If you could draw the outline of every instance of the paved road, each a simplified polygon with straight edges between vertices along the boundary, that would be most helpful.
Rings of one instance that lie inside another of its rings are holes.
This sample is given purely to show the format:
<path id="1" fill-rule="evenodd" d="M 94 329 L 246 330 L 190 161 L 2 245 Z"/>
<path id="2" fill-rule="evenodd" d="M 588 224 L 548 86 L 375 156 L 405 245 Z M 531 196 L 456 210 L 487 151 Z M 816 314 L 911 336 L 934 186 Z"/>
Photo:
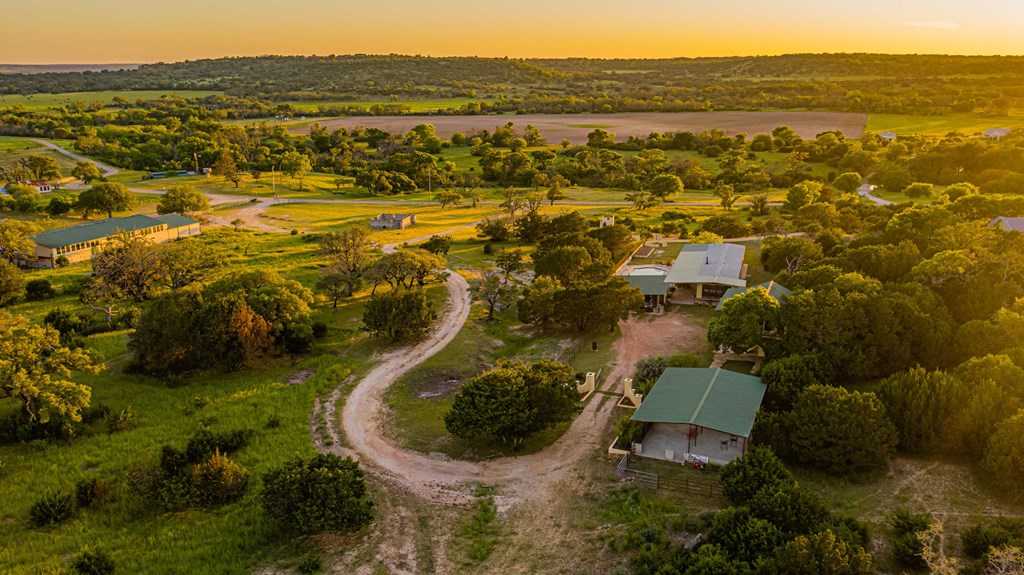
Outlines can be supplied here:
<path id="1" fill-rule="evenodd" d="M 860 196 L 865 198 L 877 205 L 884 206 L 892 205 L 893 202 L 877 196 L 873 194 L 873 185 L 865 183 L 858 188 L 857 192 Z"/>

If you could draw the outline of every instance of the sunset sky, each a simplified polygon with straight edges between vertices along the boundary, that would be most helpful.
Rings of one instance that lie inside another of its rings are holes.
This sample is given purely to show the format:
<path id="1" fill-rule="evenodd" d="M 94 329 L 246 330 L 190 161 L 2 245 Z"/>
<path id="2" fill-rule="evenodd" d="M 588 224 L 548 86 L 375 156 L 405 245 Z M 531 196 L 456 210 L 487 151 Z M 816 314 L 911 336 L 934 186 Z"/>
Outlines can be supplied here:
<path id="1" fill-rule="evenodd" d="M 167 61 L 232 55 L 382 53 L 532 57 L 655 57 L 864 51 L 898 53 L 1024 54 L 1024 0 L 517 0 L 513 2 L 486 0 L 211 0 L 49 0 L 43 2 L 0 0 L 4 20 L 18 25 L 0 37 L 0 63 L 94 63 Z"/>

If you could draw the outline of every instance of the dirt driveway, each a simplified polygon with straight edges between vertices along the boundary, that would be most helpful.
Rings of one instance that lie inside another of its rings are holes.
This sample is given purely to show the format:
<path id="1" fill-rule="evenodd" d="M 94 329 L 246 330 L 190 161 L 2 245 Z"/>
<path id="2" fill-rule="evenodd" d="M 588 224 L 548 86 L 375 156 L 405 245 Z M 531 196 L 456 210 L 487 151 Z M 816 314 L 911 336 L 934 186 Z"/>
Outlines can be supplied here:
<path id="1" fill-rule="evenodd" d="M 330 129 L 364 127 L 404 133 L 419 124 L 432 123 L 441 137 L 447 138 L 456 132 L 470 133 L 485 130 L 491 131 L 496 127 L 512 121 L 521 129 L 529 124 L 538 128 L 550 143 L 557 143 L 565 139 L 577 144 L 585 143 L 587 134 L 598 127 L 614 133 L 620 141 L 632 136 L 644 138 L 653 132 L 699 132 L 712 129 L 719 129 L 730 135 L 767 133 L 782 125 L 791 126 L 802 138 L 813 138 L 823 131 L 840 130 L 849 138 L 858 138 L 863 134 L 867 121 L 867 114 L 827 112 L 690 112 L 684 113 L 560 114 L 490 115 L 468 116 L 391 116 L 351 117 L 324 119 L 318 123 Z M 295 129 L 300 133 L 308 133 L 312 125 L 305 125 Z"/>
<path id="2" fill-rule="evenodd" d="M 602 450 L 604 436 L 617 399 L 605 394 L 595 394 L 559 441 L 540 452 L 519 457 L 509 457 L 481 462 L 457 461 L 404 449 L 391 442 L 383 428 L 384 392 L 399 378 L 447 345 L 459 331 L 468 316 L 470 304 L 468 285 L 459 274 L 452 274 L 448 281 L 450 300 L 445 316 L 429 338 L 418 345 L 389 353 L 359 383 L 345 402 L 341 422 L 352 455 L 403 489 L 433 503 L 460 503 L 470 499 L 472 486 L 479 483 L 498 486 L 498 501 L 504 508 L 527 498 L 545 497 L 553 486 L 568 476 L 579 461 Z M 602 382 L 602 391 L 613 392 L 620 388 L 622 378 L 630 374 L 636 362 L 646 357 L 706 349 L 704 325 L 681 313 L 670 313 L 662 316 L 641 316 L 621 322 L 622 337 L 615 343 L 616 362 Z"/>

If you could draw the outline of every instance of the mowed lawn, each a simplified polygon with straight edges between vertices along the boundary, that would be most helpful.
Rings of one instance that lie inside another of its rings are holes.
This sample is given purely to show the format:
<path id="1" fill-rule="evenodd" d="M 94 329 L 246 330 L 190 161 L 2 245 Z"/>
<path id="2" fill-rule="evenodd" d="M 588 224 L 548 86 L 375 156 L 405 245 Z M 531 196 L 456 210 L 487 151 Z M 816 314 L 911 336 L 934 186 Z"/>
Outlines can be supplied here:
<path id="1" fill-rule="evenodd" d="M 132 102 L 139 100 L 147 101 L 158 99 L 164 96 L 175 96 L 185 98 L 197 98 L 223 94 L 219 91 L 181 90 L 163 90 L 161 91 L 107 91 L 56 93 L 48 93 L 25 95 L 0 95 L 0 108 L 18 106 L 31 110 L 40 110 L 76 104 L 87 105 L 93 105 L 98 104 L 106 106 L 113 102 L 114 98 L 119 98 Z"/>
<path id="2" fill-rule="evenodd" d="M 873 132 L 892 131 L 901 135 L 944 135 L 951 132 L 959 132 L 970 134 L 981 132 L 991 128 L 1024 128 L 1024 110 L 1016 110 L 1007 116 L 986 116 L 965 113 L 934 116 L 889 114 L 870 114 L 868 118 L 867 130 Z"/>

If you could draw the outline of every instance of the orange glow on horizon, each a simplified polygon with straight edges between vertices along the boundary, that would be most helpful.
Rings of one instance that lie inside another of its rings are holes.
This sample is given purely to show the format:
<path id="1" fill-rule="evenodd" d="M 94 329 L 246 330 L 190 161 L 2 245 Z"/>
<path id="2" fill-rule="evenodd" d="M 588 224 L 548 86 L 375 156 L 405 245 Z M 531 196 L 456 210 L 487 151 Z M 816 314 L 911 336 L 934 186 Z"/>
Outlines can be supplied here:
<path id="1" fill-rule="evenodd" d="M 635 0 L 629 4 L 610 0 L 519 1 L 514 5 L 487 1 L 439 0 L 430 3 L 401 0 L 379 3 L 319 0 L 223 0 L 216 2 L 185 0 L 152 6 L 126 0 L 52 0 L 43 8 L 38 3 L 18 2 L 4 8 L 7 21 L 19 23 L 17 29 L 43 31 L 42 35 L 7 34 L 0 38 L 0 63 L 152 62 L 239 55 L 381 53 L 531 57 L 660 57 L 758 55 L 803 52 L 953 53 L 962 54 L 1024 54 L 1024 2 L 1013 0 L 977 0 L 968 4 L 959 0 L 870 0 L 850 1 L 776 0 L 753 3 L 742 0 Z"/>

